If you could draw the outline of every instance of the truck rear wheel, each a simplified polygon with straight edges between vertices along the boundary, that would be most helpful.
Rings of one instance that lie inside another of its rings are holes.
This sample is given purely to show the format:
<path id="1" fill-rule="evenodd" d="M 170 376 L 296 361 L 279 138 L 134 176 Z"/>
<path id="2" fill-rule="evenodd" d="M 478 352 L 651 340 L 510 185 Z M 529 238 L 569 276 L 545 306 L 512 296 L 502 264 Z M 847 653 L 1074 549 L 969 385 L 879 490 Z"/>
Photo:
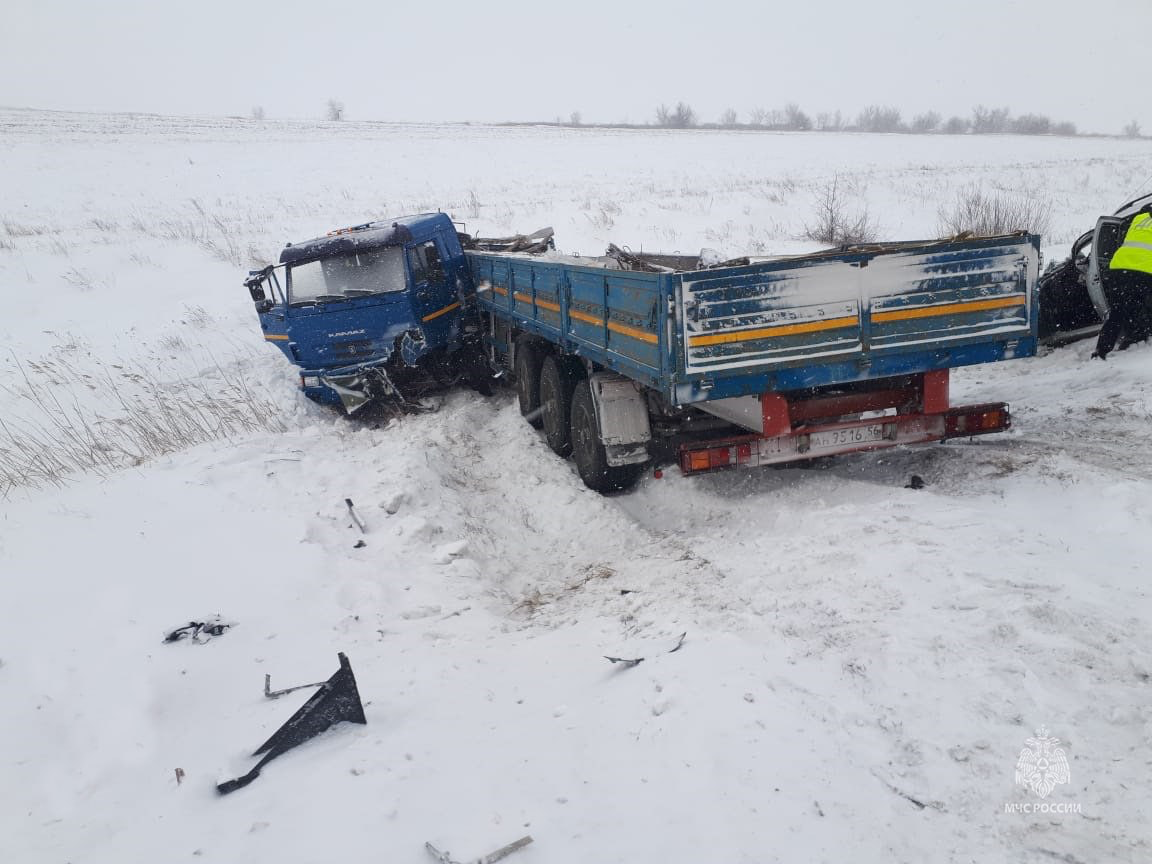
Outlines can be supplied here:
<path id="1" fill-rule="evenodd" d="M 543 423 L 540 408 L 540 384 L 541 368 L 546 355 L 538 344 L 530 339 L 522 339 L 516 343 L 515 369 L 516 387 L 520 413 L 535 428 L 540 428 Z"/>
<path id="2" fill-rule="evenodd" d="M 628 489 L 638 480 L 644 469 L 642 464 L 615 467 L 608 464 L 605 448 L 600 439 L 589 381 L 585 378 L 576 384 L 571 407 L 571 437 L 573 454 L 580 477 L 588 488 L 603 493 Z"/>
<path id="3" fill-rule="evenodd" d="M 539 397 L 544 431 L 548 445 L 558 456 L 567 457 L 572 451 L 572 444 L 570 422 L 573 393 L 578 383 L 583 377 L 583 367 L 576 358 L 550 355 L 544 361 L 540 377 Z"/>

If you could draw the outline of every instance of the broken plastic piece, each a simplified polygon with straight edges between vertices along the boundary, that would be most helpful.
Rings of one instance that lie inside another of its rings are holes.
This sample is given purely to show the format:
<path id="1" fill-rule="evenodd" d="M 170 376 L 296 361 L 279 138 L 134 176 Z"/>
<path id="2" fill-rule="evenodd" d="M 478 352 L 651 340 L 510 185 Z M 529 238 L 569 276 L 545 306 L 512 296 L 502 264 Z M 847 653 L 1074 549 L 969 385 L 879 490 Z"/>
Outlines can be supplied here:
<path id="1" fill-rule="evenodd" d="M 202 644 L 214 637 L 220 636 L 236 624 L 225 620 L 220 615 L 214 615 L 202 621 L 191 621 L 187 624 L 169 631 L 163 641 L 168 644 L 187 639 L 197 644 Z"/>
<path id="2" fill-rule="evenodd" d="M 352 668 L 345 654 L 341 652 L 337 655 L 341 666 L 300 709 L 254 752 L 253 756 L 264 755 L 253 769 L 241 777 L 217 785 L 218 794 L 224 795 L 248 785 L 260 775 L 260 769 L 270 761 L 290 749 L 320 734 L 332 726 L 344 721 L 365 724 L 366 720 Z"/>

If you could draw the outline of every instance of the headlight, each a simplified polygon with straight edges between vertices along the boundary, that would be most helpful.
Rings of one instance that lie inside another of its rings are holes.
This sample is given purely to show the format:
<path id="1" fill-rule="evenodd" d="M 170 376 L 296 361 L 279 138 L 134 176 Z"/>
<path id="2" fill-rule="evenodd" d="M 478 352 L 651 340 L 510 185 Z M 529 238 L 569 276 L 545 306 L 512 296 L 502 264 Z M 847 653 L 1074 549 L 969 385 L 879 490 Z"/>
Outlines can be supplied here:
<path id="1" fill-rule="evenodd" d="M 321 382 L 319 376 L 302 376 L 301 380 L 303 388 L 312 388 L 319 387 Z"/>

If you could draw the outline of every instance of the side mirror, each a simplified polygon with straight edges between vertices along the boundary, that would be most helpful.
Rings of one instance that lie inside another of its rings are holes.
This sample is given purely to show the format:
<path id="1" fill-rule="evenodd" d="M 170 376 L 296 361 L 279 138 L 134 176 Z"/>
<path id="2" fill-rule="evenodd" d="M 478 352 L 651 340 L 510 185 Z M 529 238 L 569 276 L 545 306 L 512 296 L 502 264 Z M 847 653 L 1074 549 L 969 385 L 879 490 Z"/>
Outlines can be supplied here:
<path id="1" fill-rule="evenodd" d="M 265 301 L 266 295 L 262 285 L 271 271 L 272 267 L 266 267 L 265 269 L 250 271 L 248 276 L 244 281 L 244 285 L 249 291 L 251 297 L 254 302 Z"/>
<path id="2" fill-rule="evenodd" d="M 269 312 L 273 309 L 274 305 L 273 301 L 264 297 L 263 291 L 260 291 L 260 296 L 256 297 L 254 291 L 253 294 L 254 303 L 257 313 L 262 314 Z"/>

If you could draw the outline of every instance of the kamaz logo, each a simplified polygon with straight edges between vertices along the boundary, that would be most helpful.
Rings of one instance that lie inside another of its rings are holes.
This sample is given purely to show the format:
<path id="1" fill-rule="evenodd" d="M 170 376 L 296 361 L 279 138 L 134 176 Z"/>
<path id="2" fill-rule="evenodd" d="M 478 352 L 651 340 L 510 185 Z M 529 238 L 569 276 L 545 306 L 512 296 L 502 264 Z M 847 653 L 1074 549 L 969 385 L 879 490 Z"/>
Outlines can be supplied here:
<path id="1" fill-rule="evenodd" d="M 334 338 L 352 336 L 362 335 L 366 334 L 366 329 L 359 329 L 361 330 L 344 331 L 327 334 L 329 338 Z"/>

